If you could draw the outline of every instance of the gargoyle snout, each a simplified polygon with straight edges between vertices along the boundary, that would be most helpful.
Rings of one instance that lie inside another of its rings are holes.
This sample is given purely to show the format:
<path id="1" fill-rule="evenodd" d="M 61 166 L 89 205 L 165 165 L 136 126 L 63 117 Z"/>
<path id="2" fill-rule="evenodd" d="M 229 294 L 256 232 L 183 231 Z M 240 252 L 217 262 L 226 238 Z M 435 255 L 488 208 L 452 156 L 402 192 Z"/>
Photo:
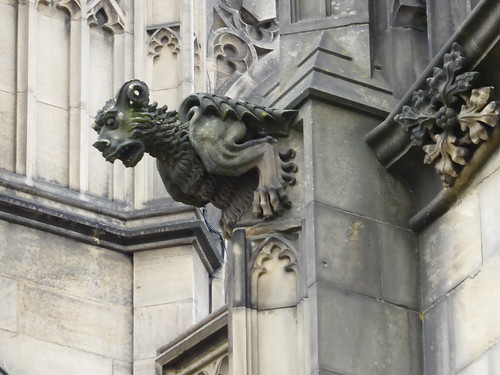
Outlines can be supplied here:
<path id="1" fill-rule="evenodd" d="M 97 140 L 93 145 L 93 147 L 94 147 L 101 152 L 102 152 L 111 145 L 111 141 L 106 139 L 99 139 L 101 140 Z"/>

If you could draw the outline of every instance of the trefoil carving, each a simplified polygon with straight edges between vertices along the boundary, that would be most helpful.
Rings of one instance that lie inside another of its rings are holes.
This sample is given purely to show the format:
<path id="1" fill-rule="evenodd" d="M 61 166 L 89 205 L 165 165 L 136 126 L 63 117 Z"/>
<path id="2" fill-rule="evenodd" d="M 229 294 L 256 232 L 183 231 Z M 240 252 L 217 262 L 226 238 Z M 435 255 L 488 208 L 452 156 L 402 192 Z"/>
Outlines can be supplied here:
<path id="1" fill-rule="evenodd" d="M 89 26 L 96 27 L 112 32 L 114 34 L 124 32 L 125 24 L 125 17 L 123 12 L 118 4 L 115 0 L 93 0 L 88 7 L 88 11 L 87 18 Z"/>
<path id="2" fill-rule="evenodd" d="M 246 72 L 264 56 L 277 49 L 277 40 L 279 28 L 275 13 L 269 10 L 263 5 L 264 9 L 260 9 L 233 5 L 227 0 L 219 0 L 214 9 L 214 29 L 210 36 L 210 45 L 214 46 L 213 53 L 217 72 L 216 91 L 223 91 L 237 80 L 240 76 Z"/>
<path id="3" fill-rule="evenodd" d="M 148 55 L 152 56 L 154 59 L 159 57 L 162 46 L 168 46 L 173 54 L 177 55 L 180 51 L 180 39 L 178 31 L 179 31 L 179 26 L 165 27 L 164 26 L 158 28 L 151 32 L 148 42 Z"/>
<path id="4" fill-rule="evenodd" d="M 451 187 L 465 165 L 469 163 L 478 147 L 488 139 L 492 129 L 497 125 L 500 119 L 499 102 L 491 101 L 494 87 L 486 87 L 474 88 L 475 84 L 479 77 L 479 73 L 474 71 L 465 71 L 466 59 L 462 48 L 458 43 L 454 43 L 450 53 L 445 54 L 443 68 L 434 68 L 433 76 L 427 79 L 428 90 L 419 90 L 413 93 L 411 105 L 404 106 L 401 113 L 394 117 L 405 132 L 411 132 L 411 140 L 413 145 L 420 146 L 425 153 L 424 163 L 428 164 L 435 163 L 436 172 L 441 175 L 445 187 Z"/>

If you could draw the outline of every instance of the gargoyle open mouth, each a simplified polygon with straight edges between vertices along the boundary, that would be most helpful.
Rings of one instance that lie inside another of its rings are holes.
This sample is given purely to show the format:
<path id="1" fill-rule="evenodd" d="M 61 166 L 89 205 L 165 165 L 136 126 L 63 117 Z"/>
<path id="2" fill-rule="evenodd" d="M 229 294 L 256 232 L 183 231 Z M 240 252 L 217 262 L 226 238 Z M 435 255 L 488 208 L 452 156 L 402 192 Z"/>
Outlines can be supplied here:
<path id="1" fill-rule="evenodd" d="M 140 142 L 136 141 L 132 141 L 125 144 L 119 146 L 112 154 L 105 156 L 106 160 L 112 163 L 117 159 L 121 160 L 126 167 L 134 167 L 142 158 L 144 154 L 144 145 Z"/>

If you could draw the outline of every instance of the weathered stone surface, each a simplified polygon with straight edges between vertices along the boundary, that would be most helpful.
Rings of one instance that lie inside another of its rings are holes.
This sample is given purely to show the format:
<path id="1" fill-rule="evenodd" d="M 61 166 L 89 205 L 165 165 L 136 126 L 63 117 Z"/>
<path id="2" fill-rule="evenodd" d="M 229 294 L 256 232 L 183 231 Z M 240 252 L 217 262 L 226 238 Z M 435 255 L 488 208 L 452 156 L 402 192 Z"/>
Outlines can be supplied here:
<path id="1" fill-rule="evenodd" d="M 425 313 L 423 325 L 424 329 L 424 335 L 425 373 L 428 375 L 449 375 L 453 374 L 452 351 L 451 336 L 452 332 L 449 319 L 450 315 L 449 304 L 449 298 L 444 298 Z"/>
<path id="2" fill-rule="evenodd" d="M 18 283 L 14 280 L 2 277 L 0 277 L 0 299 L 1 303 L 0 312 L 0 329 L 15 332 L 17 331 L 17 317 L 18 295 Z"/>
<path id="3" fill-rule="evenodd" d="M 16 21 L 17 17 L 16 12 L 16 5 L 4 2 L 0 2 L 0 22 L 3 26 L 0 35 L 0 50 L 3 52 L 0 55 L 0 70 L 2 73 L 0 76 L 0 90 L 12 93 L 15 93 L 16 89 L 16 51 L 16 41 L 17 37 L 16 32 Z M 9 119 L 11 117 L 5 117 Z"/>
<path id="4" fill-rule="evenodd" d="M 382 281 L 382 295 L 384 300 L 400 305 L 408 306 L 413 309 L 418 310 L 420 304 L 419 281 L 419 271 L 418 252 L 415 234 L 411 231 L 385 224 L 377 223 L 377 234 L 380 257 Z"/>
<path id="5" fill-rule="evenodd" d="M 94 302 L 77 299 L 66 295 L 24 285 L 19 294 L 19 315 L 18 319 L 19 333 L 42 340 L 86 351 L 115 359 L 128 360 L 132 352 L 132 320 L 131 311 L 123 308 L 116 308 Z"/>
<path id="6" fill-rule="evenodd" d="M 491 373 L 489 370 L 489 359 L 487 354 L 486 354 L 478 360 L 466 367 L 464 370 L 459 372 L 458 375 L 490 375 Z"/>
<path id="7" fill-rule="evenodd" d="M 0 274 L 25 282 L 35 284 L 81 298 L 126 308 L 131 306 L 132 302 L 131 290 L 132 276 L 131 262 L 127 256 L 106 250 L 75 242 L 69 239 L 15 224 L 0 222 Z"/>
<path id="8" fill-rule="evenodd" d="M 134 312 L 134 359 L 140 359 L 155 358 L 157 349 L 167 344 L 195 323 L 193 318 L 194 314 L 194 309 L 192 300 L 178 301 L 180 302 L 144 307 L 136 308 Z"/>
<path id="9" fill-rule="evenodd" d="M 500 186 L 500 170 L 498 170 L 480 184 L 479 190 L 481 219 L 482 248 L 483 256 L 485 262 L 495 255 L 500 253 L 500 221 L 497 214 L 500 212 L 500 189 L 497 187 Z"/>
<path id="10" fill-rule="evenodd" d="M 190 246 L 181 246 L 160 250 L 145 251 L 134 254 L 134 307 L 140 307 L 149 306 L 191 299 L 194 297 L 194 264 L 193 257 L 197 257 L 196 251 Z"/>
<path id="11" fill-rule="evenodd" d="M 316 272 L 318 280 L 325 281 L 340 288 L 361 293 L 377 298 L 381 298 L 381 286 L 379 262 L 379 255 L 376 241 L 372 241 L 377 235 L 377 223 L 369 220 L 318 204 L 315 206 L 316 246 Z"/>
<path id="12" fill-rule="evenodd" d="M 69 119 L 68 112 L 64 109 L 38 102 L 37 107 L 37 122 L 36 163 L 36 177 L 46 181 L 55 182 L 63 186 L 68 186 L 68 170 L 69 166 L 68 153 L 68 140 L 69 135 L 67 123 Z M 53 131 L 53 123 L 64 124 L 57 131 Z"/>
<path id="13" fill-rule="evenodd" d="M 89 352 L 38 340 L 24 335 L 20 335 L 0 330 L 0 367 L 10 374 L 20 374 L 43 375 L 49 374 L 60 375 L 113 375 L 112 360 Z"/>
<path id="14" fill-rule="evenodd" d="M 403 226 L 407 226 L 409 217 L 412 212 L 410 198 L 406 188 L 400 182 L 390 175 L 384 167 L 373 157 L 373 153 L 360 134 L 365 134 L 376 124 L 377 119 L 339 107 L 333 106 L 317 101 L 311 101 L 311 118 L 304 118 L 304 133 L 312 132 L 312 155 L 305 155 L 306 160 L 312 156 L 312 173 L 314 180 L 314 196 L 316 201 L 368 217 Z"/>
<path id="15" fill-rule="evenodd" d="M 490 348 L 500 343 L 500 299 L 500 263 L 500 255 L 490 260 L 478 274 L 465 282 L 451 296 L 452 320 L 454 331 L 454 365 L 456 370 L 460 370 L 481 356 Z"/>
<path id="16" fill-rule="evenodd" d="M 154 359 L 147 359 L 145 360 L 135 360 L 133 366 L 133 374 L 136 375 L 148 375 L 155 374 L 155 363 Z"/>
<path id="17" fill-rule="evenodd" d="M 69 33 L 69 29 L 66 24 L 65 15 L 64 11 L 59 10 L 55 13 L 61 17 L 56 18 L 41 14 L 38 18 L 37 47 L 37 99 L 44 103 L 66 109 L 69 107 Z M 64 127 L 58 127 L 59 131 Z"/>
<path id="18" fill-rule="evenodd" d="M 16 112 L 16 96 L 14 94 L 0 90 L 0 115 L 3 119 L 2 130 L 2 136 L 0 139 L 0 148 L 2 151 L 0 154 L 0 167 L 11 171 L 15 170 L 16 146 L 15 148 L 16 130 L 15 114 Z M 3 73 L 0 77 L 6 76 Z M 0 15 L 2 10 L 0 9 Z"/>
<path id="19" fill-rule="evenodd" d="M 419 239 L 420 250 L 422 299 L 423 309 L 427 307 L 452 289 L 466 278 L 478 270 L 482 262 L 479 202 L 477 194 L 470 194 L 422 233 Z"/>
<path id="20" fill-rule="evenodd" d="M 416 363 L 422 359 L 414 353 L 410 353 L 410 341 L 415 339 L 409 329 L 409 316 L 406 310 L 373 299 L 342 291 L 327 285 L 320 285 L 318 288 L 319 368 L 343 374 L 365 374 L 396 375 L 416 373 Z"/>
<path id="21" fill-rule="evenodd" d="M 131 362 L 127 362 L 123 361 L 113 360 L 113 370 L 112 375 L 131 375 L 133 370 L 133 367 Z"/>

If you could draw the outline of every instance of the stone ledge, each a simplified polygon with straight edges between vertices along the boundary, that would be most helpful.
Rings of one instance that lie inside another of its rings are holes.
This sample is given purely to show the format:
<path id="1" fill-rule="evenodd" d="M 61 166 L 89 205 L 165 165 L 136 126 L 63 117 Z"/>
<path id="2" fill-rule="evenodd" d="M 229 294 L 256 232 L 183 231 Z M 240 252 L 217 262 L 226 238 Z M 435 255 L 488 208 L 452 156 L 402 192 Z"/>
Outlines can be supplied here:
<path id="1" fill-rule="evenodd" d="M 133 210 L 124 205 L 101 198 L 82 195 L 75 191 L 43 182 L 36 182 L 35 186 L 26 184 L 22 176 L 2 171 L 0 175 L 0 219 L 67 237 L 82 242 L 87 243 L 123 253 L 129 253 L 182 244 L 195 244 L 207 269 L 212 272 L 222 264 L 222 258 L 218 248 L 217 240 L 208 227 L 196 208 L 179 204 L 170 200 L 166 200 L 154 206 L 139 210 Z"/>
<path id="2" fill-rule="evenodd" d="M 159 349 L 156 362 L 162 369 L 165 369 L 182 364 L 184 370 L 188 367 L 199 367 L 215 359 L 215 357 L 221 357 L 228 353 L 228 306 L 225 305 L 195 325 L 190 329 L 167 345 Z"/>

